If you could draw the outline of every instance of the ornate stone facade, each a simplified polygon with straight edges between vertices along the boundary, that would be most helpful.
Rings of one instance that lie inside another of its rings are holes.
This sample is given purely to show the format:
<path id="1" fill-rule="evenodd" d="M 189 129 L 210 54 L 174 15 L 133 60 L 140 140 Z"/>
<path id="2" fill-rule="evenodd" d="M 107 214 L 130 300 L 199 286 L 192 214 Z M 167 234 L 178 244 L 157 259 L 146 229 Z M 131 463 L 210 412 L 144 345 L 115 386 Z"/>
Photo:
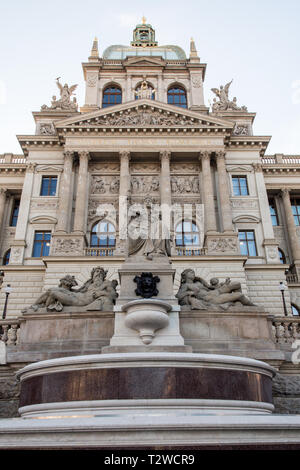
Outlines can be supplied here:
<path id="1" fill-rule="evenodd" d="M 278 356 L 270 358 L 268 346 L 264 349 L 256 322 L 266 317 L 284 317 L 284 297 L 288 319 L 297 320 L 295 313 L 300 312 L 300 234 L 297 228 L 300 222 L 300 186 L 299 182 L 300 156 L 265 155 L 270 136 L 255 136 L 252 127 L 255 115 L 229 97 L 230 83 L 212 91 L 217 95 L 211 110 L 205 105 L 203 91 L 206 65 L 201 63 L 194 45 L 188 58 L 178 46 L 148 46 L 160 48 L 161 56 L 143 56 L 143 48 L 133 45 L 129 47 L 110 46 L 100 58 L 96 40 L 91 55 L 83 65 L 86 84 L 86 101 L 79 111 L 74 94 L 76 86 L 61 85 L 57 79 L 60 97 L 34 115 L 36 130 L 32 134 L 18 137 L 24 154 L 0 156 L 0 195 L 1 253 L 4 275 L 2 287 L 12 284 L 6 318 L 15 319 L 43 293 L 57 285 L 57 281 L 67 275 L 75 276 L 84 285 L 93 267 L 101 265 L 107 270 L 109 281 L 118 280 L 118 271 L 130 251 L 127 229 L 132 216 L 130 206 L 134 205 L 135 215 L 145 207 L 147 223 L 156 216 L 148 211 L 155 206 L 172 208 L 169 227 L 164 240 L 149 235 L 145 243 L 132 243 L 136 255 L 155 259 L 161 252 L 174 269 L 174 296 L 179 291 L 181 275 L 188 267 L 207 280 L 217 277 L 223 285 L 228 277 L 239 286 L 241 300 L 247 299 L 262 310 L 254 317 L 222 318 L 216 308 L 204 321 L 201 312 L 183 313 L 182 320 L 185 339 L 199 351 L 204 336 L 210 348 L 216 334 L 220 351 L 226 342 L 220 336 L 220 330 L 230 339 L 224 348 L 228 351 L 237 331 L 240 337 L 257 340 L 259 347 L 247 344 L 243 350 L 251 353 L 254 358 L 269 360 L 285 373 L 299 377 L 298 365 L 290 360 L 291 344 L 284 341 L 292 328 L 281 326 L 283 333 L 278 342 Z M 104 325 L 101 346 L 106 345 L 112 332 L 112 312 L 101 317 Z M 114 61 L 110 56 L 132 48 L 135 53 Z M 165 213 L 160 209 L 156 222 L 162 232 Z M 215 313 L 223 326 L 219 329 L 213 323 Z M 0 308 L 4 306 L 5 296 L 2 288 Z M 279 286 L 281 281 L 286 288 L 283 297 Z M 121 91 L 111 98 L 111 88 Z M 170 50 L 177 57 L 169 59 Z"/>

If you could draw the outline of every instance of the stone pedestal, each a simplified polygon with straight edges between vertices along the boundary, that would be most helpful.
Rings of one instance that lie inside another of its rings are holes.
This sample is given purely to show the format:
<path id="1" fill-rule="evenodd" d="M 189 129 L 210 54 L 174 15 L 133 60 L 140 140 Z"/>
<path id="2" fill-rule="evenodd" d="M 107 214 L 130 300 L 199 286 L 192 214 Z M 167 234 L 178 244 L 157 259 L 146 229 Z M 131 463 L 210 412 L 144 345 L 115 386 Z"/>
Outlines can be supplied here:
<path id="1" fill-rule="evenodd" d="M 115 327 L 114 334 L 110 341 L 110 346 L 102 349 L 103 353 L 112 352 L 145 351 L 157 350 L 168 351 L 191 351 L 191 347 L 186 347 L 180 333 L 179 318 L 180 308 L 173 292 L 173 283 L 175 272 L 167 258 L 157 262 L 146 262 L 137 258 L 132 261 L 127 261 L 119 271 L 120 283 L 120 294 L 115 307 Z M 144 272 L 150 272 L 159 278 L 157 285 L 158 292 L 157 296 L 146 299 L 136 294 L 137 285 L 134 281 L 135 277 L 140 275 Z"/>

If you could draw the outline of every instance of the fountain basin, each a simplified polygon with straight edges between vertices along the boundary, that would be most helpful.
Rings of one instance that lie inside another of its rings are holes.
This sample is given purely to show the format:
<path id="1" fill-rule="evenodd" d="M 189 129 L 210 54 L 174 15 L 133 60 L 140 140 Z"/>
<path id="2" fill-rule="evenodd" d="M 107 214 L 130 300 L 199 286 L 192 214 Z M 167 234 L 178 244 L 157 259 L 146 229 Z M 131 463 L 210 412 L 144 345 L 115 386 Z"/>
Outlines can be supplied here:
<path id="1" fill-rule="evenodd" d="M 133 417 L 143 415 L 148 416 L 163 416 L 171 418 L 192 417 L 205 414 L 219 415 L 228 414 L 268 414 L 273 412 L 272 395 L 272 378 L 275 373 L 274 369 L 266 363 L 252 359 L 233 356 L 190 353 L 150 353 L 139 353 L 105 354 L 67 357 L 33 363 L 20 370 L 17 375 L 21 382 L 20 403 L 19 413 L 23 418 L 30 417 L 102 416 L 104 426 L 113 417 Z"/>
<path id="2" fill-rule="evenodd" d="M 149 298 L 151 299 L 140 299 L 128 302 L 122 306 L 122 311 L 126 312 L 125 322 L 125 326 L 134 330 L 138 331 L 142 342 L 146 345 L 151 344 L 155 336 L 157 330 L 165 328 L 169 325 L 169 317 L 167 313 L 172 309 L 171 305 L 161 300 Z"/>

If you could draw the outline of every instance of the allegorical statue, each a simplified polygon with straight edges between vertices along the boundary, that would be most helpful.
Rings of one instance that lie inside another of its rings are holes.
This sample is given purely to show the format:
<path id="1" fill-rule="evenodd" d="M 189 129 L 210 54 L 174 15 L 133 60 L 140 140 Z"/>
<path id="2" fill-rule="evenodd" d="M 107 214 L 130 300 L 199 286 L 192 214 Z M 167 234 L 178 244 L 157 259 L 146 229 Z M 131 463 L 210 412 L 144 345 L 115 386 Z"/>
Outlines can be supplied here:
<path id="1" fill-rule="evenodd" d="M 78 285 L 75 276 L 67 275 L 60 280 L 58 287 L 50 288 L 39 297 L 31 307 L 22 311 L 24 313 L 32 310 L 37 311 L 41 308 L 45 308 L 49 311 L 62 311 L 66 307 L 84 307 L 84 310 L 112 310 L 118 296 L 116 289 L 118 283 L 116 280 L 110 281 L 106 280 L 107 271 L 100 267 L 94 267 L 91 272 L 91 277 L 78 289 L 73 288 Z"/>
<path id="2" fill-rule="evenodd" d="M 157 217 L 153 216 L 150 219 L 150 227 L 145 221 L 145 219 L 139 211 L 136 211 L 131 218 L 128 225 L 128 257 L 138 256 L 137 257 L 141 256 L 150 261 L 171 256 L 170 238 L 164 235 L 163 231 L 161 214 L 157 215 Z"/>
<path id="3" fill-rule="evenodd" d="M 152 87 L 148 87 L 148 84 L 146 80 L 143 80 L 142 84 L 141 85 L 137 91 L 135 91 L 136 98 L 139 99 L 152 99 L 153 93 L 155 93 L 156 90 L 151 88 Z"/>
<path id="4" fill-rule="evenodd" d="M 76 84 L 69 87 L 67 83 L 63 85 L 59 82 L 59 76 L 56 80 L 57 87 L 59 88 L 60 94 L 60 98 L 58 101 L 54 95 L 52 98 L 51 105 L 50 107 L 43 105 L 41 109 L 44 110 L 48 109 L 57 110 L 62 110 L 77 111 L 78 107 L 77 102 L 74 96 L 71 102 L 71 98 L 74 94 L 74 92 L 78 85 Z"/>
<path id="5" fill-rule="evenodd" d="M 247 111 L 247 109 L 245 106 L 239 107 L 237 105 L 237 100 L 235 96 L 232 101 L 229 98 L 229 89 L 231 84 L 233 80 L 232 80 L 224 86 L 220 85 L 220 89 L 216 88 L 211 89 L 219 99 L 219 101 L 217 101 L 214 97 L 214 102 L 212 106 L 212 110 L 213 112 L 224 111 L 228 110 Z"/>
<path id="6" fill-rule="evenodd" d="M 220 310 L 226 310 L 233 306 L 239 305 L 242 306 L 254 306 L 254 304 L 241 292 L 241 283 L 232 281 L 228 278 L 221 284 L 217 278 L 212 278 L 209 283 L 200 277 L 196 277 L 194 270 L 190 269 L 185 269 L 181 275 L 181 284 L 177 294 L 176 295 L 180 305 L 190 309 L 211 310 L 217 311 Z"/>

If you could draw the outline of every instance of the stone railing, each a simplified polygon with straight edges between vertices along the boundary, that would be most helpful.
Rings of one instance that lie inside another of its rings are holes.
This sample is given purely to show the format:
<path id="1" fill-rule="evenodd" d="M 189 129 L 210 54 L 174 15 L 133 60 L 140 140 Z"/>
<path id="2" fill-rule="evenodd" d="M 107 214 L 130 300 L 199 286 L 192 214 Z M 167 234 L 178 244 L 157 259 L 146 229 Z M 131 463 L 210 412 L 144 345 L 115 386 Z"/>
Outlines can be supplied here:
<path id="1" fill-rule="evenodd" d="M 20 326 L 20 321 L 17 319 L 8 319 L 4 320 L 0 320 L 0 340 L 4 342 L 5 344 L 10 345 L 16 345 L 18 341 L 18 333 Z"/>
<path id="2" fill-rule="evenodd" d="M 27 158 L 22 155 L 16 155 L 8 153 L 9 154 L 1 154 L 0 157 L 0 164 L 6 164 L 4 163 L 13 164 L 25 164 L 27 160 L 25 159 Z"/>
<path id="3" fill-rule="evenodd" d="M 299 279 L 297 274 L 294 274 L 290 273 L 286 275 L 286 280 L 288 284 L 294 284 L 299 283 Z"/>
<path id="4" fill-rule="evenodd" d="M 205 248 L 194 248 L 180 247 L 176 247 L 176 255 L 179 256 L 202 256 L 207 254 L 207 249 Z"/>
<path id="5" fill-rule="evenodd" d="M 266 155 L 261 158 L 261 161 L 263 165 L 282 165 L 280 164 L 287 165 L 300 165 L 300 155 L 290 155 L 276 154 L 272 156 L 270 156 Z"/>
<path id="6" fill-rule="evenodd" d="M 274 339 L 277 344 L 286 344 L 291 345 L 295 340 L 300 339 L 300 317 L 273 317 L 272 321 L 272 325 L 273 335 Z"/>
<path id="7" fill-rule="evenodd" d="M 100 257 L 113 256 L 114 254 L 114 248 L 95 248 L 91 247 L 89 248 L 85 248 L 85 256 L 95 256 Z"/>

